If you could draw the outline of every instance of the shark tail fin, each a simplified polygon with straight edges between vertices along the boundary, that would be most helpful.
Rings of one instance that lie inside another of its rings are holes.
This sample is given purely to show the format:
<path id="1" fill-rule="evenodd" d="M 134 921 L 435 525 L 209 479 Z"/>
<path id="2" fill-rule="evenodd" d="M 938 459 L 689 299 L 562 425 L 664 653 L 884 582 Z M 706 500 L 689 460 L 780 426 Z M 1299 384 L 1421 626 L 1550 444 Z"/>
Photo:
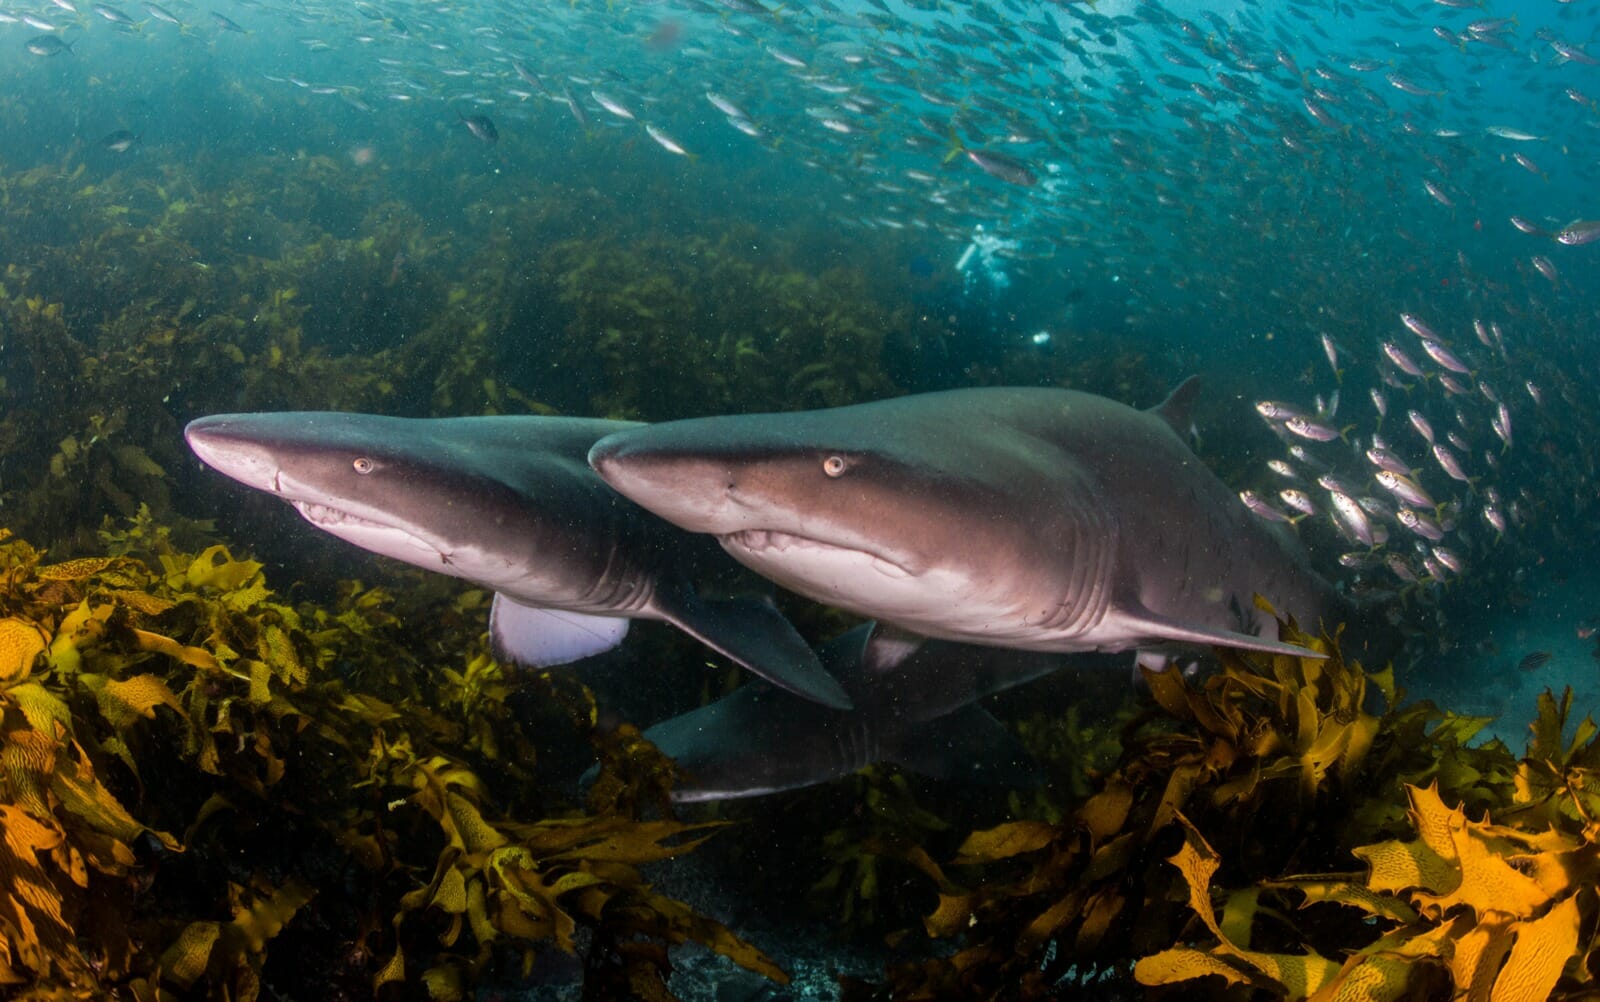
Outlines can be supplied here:
<path id="1" fill-rule="evenodd" d="M 629 619 L 613 617 L 603 617 L 523 605 L 496 593 L 491 606 L 489 629 L 492 655 L 498 660 L 533 667 L 548 667 L 566 664 L 607 651 L 621 643 L 629 628 Z"/>
<path id="2" fill-rule="evenodd" d="M 813 650 L 773 605 L 755 598 L 703 599 L 685 587 L 676 602 L 663 601 L 663 612 L 672 623 L 695 638 L 781 688 L 809 700 L 838 709 L 849 709 L 853 704 L 842 686 L 828 673 Z"/>
<path id="3" fill-rule="evenodd" d="M 1177 386 L 1162 403 L 1153 408 L 1152 412 L 1170 426 L 1180 437 L 1187 438 L 1193 425 L 1192 412 L 1200 393 L 1201 381 L 1199 375 L 1192 375 Z"/>

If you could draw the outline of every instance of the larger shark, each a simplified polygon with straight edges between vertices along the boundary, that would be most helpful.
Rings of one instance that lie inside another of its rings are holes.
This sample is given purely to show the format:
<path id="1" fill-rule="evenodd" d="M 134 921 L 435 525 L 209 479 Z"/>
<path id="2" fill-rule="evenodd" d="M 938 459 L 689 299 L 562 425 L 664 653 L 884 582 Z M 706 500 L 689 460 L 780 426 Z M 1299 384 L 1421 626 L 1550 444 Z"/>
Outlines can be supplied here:
<path id="1" fill-rule="evenodd" d="M 689 569 L 707 556 L 737 571 L 723 553 L 623 499 L 597 477 L 585 461 L 592 444 L 607 435 L 640 427 L 628 422 L 537 416 L 412 419 L 330 412 L 222 414 L 195 420 L 184 431 L 190 447 L 207 464 L 240 482 L 288 501 L 312 525 L 360 547 L 494 590 L 490 632 L 499 655 L 536 666 L 570 662 L 620 644 L 632 617 L 667 621 L 784 689 L 834 708 L 849 708 L 849 697 L 787 620 L 765 601 L 745 598 L 712 600 L 691 588 Z"/>
<path id="2" fill-rule="evenodd" d="M 1309 652 L 1277 640 L 1275 620 L 1254 614 L 1256 593 L 1306 624 L 1332 627 L 1354 611 L 1311 567 L 1295 538 L 1254 516 L 1187 446 L 1184 434 L 1198 383 L 1190 379 L 1160 406 L 1144 412 L 1094 394 L 1049 388 L 967 388 L 810 412 L 701 418 L 624 430 L 600 440 L 590 453 L 590 464 L 619 492 L 688 531 L 713 534 L 734 558 L 781 585 L 817 600 L 926 637 L 1033 651 L 1141 651 L 1141 658 L 1160 662 L 1210 645 L 1304 655 Z"/>

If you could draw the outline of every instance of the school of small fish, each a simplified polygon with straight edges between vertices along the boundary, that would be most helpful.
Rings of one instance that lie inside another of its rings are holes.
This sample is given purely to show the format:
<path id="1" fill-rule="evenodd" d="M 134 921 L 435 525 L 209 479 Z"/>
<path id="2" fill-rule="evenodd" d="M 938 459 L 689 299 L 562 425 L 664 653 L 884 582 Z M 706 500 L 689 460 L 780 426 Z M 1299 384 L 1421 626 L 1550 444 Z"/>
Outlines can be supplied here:
<path id="1" fill-rule="evenodd" d="M 1232 331 L 1262 363 L 1303 365 L 1303 379 L 1255 405 L 1284 450 L 1241 498 L 1261 518 L 1293 524 L 1314 549 L 1331 550 L 1364 588 L 1428 597 L 1554 505 L 1594 502 L 1594 333 L 1600 313 L 1599 17 L 1591 4 L 1548 1 L 1497 13 L 1495 0 L 1249 0 L 1211 10 L 1158 0 L 1035 3 L 1018 0 L 824 0 L 782 5 L 761 0 L 665 0 L 553 4 L 298 0 L 91 4 L 71 0 L 0 3 L 0 35 L 52 68 L 121 47 L 203 44 L 217 54 L 252 52 L 257 84 L 376 118 L 425 103 L 478 141 L 556 158 L 565 144 L 645 142 L 682 163 L 747 159 L 758 148 L 823 186 L 815 211 L 845 229 L 909 234 L 948 246 L 952 262 L 978 231 L 1038 274 L 1117 291 L 1127 332 Z M 153 141 L 120 128 L 100 141 L 105 151 L 128 155 Z"/>

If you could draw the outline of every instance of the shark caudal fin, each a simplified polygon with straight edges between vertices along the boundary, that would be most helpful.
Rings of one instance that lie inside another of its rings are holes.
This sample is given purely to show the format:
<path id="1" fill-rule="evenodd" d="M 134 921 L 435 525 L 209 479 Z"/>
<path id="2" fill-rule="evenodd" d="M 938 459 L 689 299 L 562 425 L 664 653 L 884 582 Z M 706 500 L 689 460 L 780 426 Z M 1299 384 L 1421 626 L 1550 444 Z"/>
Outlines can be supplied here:
<path id="1" fill-rule="evenodd" d="M 491 607 L 489 626 L 491 652 L 496 660 L 541 668 L 566 664 L 610 650 L 622 642 L 629 628 L 629 619 L 616 617 L 603 617 L 522 605 L 496 592 Z"/>
<path id="2" fill-rule="evenodd" d="M 1017 787 L 1032 785 L 1040 778 L 1033 761 L 1017 739 L 974 701 L 987 694 L 1050 673 L 1062 663 L 1055 657 L 935 642 L 919 648 L 887 633 L 881 641 L 868 623 L 825 644 L 820 658 L 839 678 L 857 706 L 853 711 L 840 710 L 805 701 L 765 683 L 751 682 L 716 702 L 652 726 L 644 736 L 680 765 L 681 777 L 672 795 L 682 803 L 766 795 L 831 781 L 883 760 L 935 778 Z"/>
<path id="3" fill-rule="evenodd" d="M 730 658 L 775 685 L 804 698 L 839 710 L 852 707 L 851 699 L 839 682 L 824 668 L 817 655 L 777 609 L 765 601 L 751 598 L 703 599 L 684 586 L 674 594 L 666 587 L 656 596 L 661 613 L 670 622 L 709 647 Z"/>

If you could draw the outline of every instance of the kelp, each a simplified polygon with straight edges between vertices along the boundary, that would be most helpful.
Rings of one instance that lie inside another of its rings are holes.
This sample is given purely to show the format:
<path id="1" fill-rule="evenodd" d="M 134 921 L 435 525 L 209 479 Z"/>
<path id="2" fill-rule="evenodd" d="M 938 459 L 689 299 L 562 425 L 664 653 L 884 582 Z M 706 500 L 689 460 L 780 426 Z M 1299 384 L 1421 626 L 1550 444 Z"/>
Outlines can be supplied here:
<path id="1" fill-rule="evenodd" d="M 1159 985 L 1213 975 L 1298 997 L 1373 1000 L 1451 996 L 1493 1000 L 1590 998 L 1597 992 L 1600 903 L 1593 891 L 1600 876 L 1600 835 L 1593 784 L 1600 773 L 1600 728 L 1587 716 L 1565 742 L 1573 695 L 1569 687 L 1560 699 L 1545 691 L 1526 755 L 1517 763 L 1513 792 L 1497 824 L 1446 804 L 1436 782 L 1425 788 L 1407 785 L 1409 836 L 1356 847 L 1352 854 L 1367 866 L 1366 872 L 1291 876 L 1261 883 L 1262 890 L 1284 897 L 1302 896 L 1304 908 L 1324 902 L 1358 910 L 1380 934 L 1355 949 L 1345 944 L 1343 961 L 1312 952 L 1263 960 L 1238 947 L 1211 916 L 1210 889 L 1216 854 L 1187 822 L 1185 848 L 1171 860 L 1189 885 L 1191 907 L 1218 943 L 1208 949 L 1178 948 L 1142 959 L 1134 971 L 1141 983 Z"/>
<path id="2" fill-rule="evenodd" d="M 1430 996 L 1457 965 L 1456 988 L 1489 991 L 1498 975 L 1508 987 L 1494 998 L 1529 997 L 1556 984 L 1552 971 L 1583 972 L 1590 945 L 1572 938 L 1595 927 L 1589 820 L 1593 805 L 1580 793 L 1597 739 L 1588 721 L 1566 745 L 1560 742 L 1570 701 L 1545 700 L 1528 757 L 1518 763 L 1501 743 L 1467 744 L 1486 721 L 1401 702 L 1389 670 L 1370 672 L 1342 658 L 1335 637 L 1313 637 L 1281 620 L 1281 636 L 1328 656 L 1320 658 L 1219 651 L 1220 669 L 1197 683 L 1178 672 L 1145 673 L 1151 707 L 1125 720 L 1122 756 L 1112 770 L 1088 777 L 1095 792 L 1064 811 L 1040 795 L 1013 801 L 1038 816 L 972 832 L 947 862 L 905 853 L 937 890 L 938 904 L 922 920 L 929 937 L 955 941 L 954 953 L 892 966 L 885 986 L 861 997 L 1048 999 L 1098 976 L 1194 991 L 1243 986 L 1291 997 L 1378 999 Z M 1443 797 L 1496 806 L 1498 826 L 1443 807 Z M 1495 954 L 1451 960 L 1468 933 Z M 1359 856 L 1373 863 L 1370 877 L 1341 871 Z M 1081 736 L 1060 745 L 1083 748 Z"/>
<path id="3" fill-rule="evenodd" d="M 600 753 L 602 770 L 586 809 L 531 810 L 516 781 L 538 756 L 505 703 L 519 685 L 481 650 L 475 625 L 454 667 L 423 664 L 395 641 L 391 598 L 351 584 L 330 607 L 286 604 L 267 586 L 259 562 L 237 559 L 220 543 L 197 553 L 181 552 L 147 514 L 104 537 L 105 555 L 52 563 L 27 543 L 0 535 L 0 903 L 0 983 L 55 997 L 99 997 L 114 988 L 138 999 L 256 999 L 271 972 L 270 947 L 307 924 L 352 947 L 345 960 L 366 977 L 368 993 L 404 981 L 436 998 L 461 998 L 493 972 L 533 966 L 541 951 L 610 950 L 621 958 L 604 974 L 666 999 L 667 945 L 694 941 L 776 981 L 786 977 L 769 959 L 718 922 L 650 888 L 639 867 L 692 852 L 720 826 L 679 822 L 668 813 L 671 766 L 629 727 L 601 735 L 587 689 L 548 676 L 527 678 Z M 364 873 L 368 891 L 352 903 L 321 893 L 336 873 Z M 354 972 L 308 970 L 306 978 L 349 978 Z"/>

